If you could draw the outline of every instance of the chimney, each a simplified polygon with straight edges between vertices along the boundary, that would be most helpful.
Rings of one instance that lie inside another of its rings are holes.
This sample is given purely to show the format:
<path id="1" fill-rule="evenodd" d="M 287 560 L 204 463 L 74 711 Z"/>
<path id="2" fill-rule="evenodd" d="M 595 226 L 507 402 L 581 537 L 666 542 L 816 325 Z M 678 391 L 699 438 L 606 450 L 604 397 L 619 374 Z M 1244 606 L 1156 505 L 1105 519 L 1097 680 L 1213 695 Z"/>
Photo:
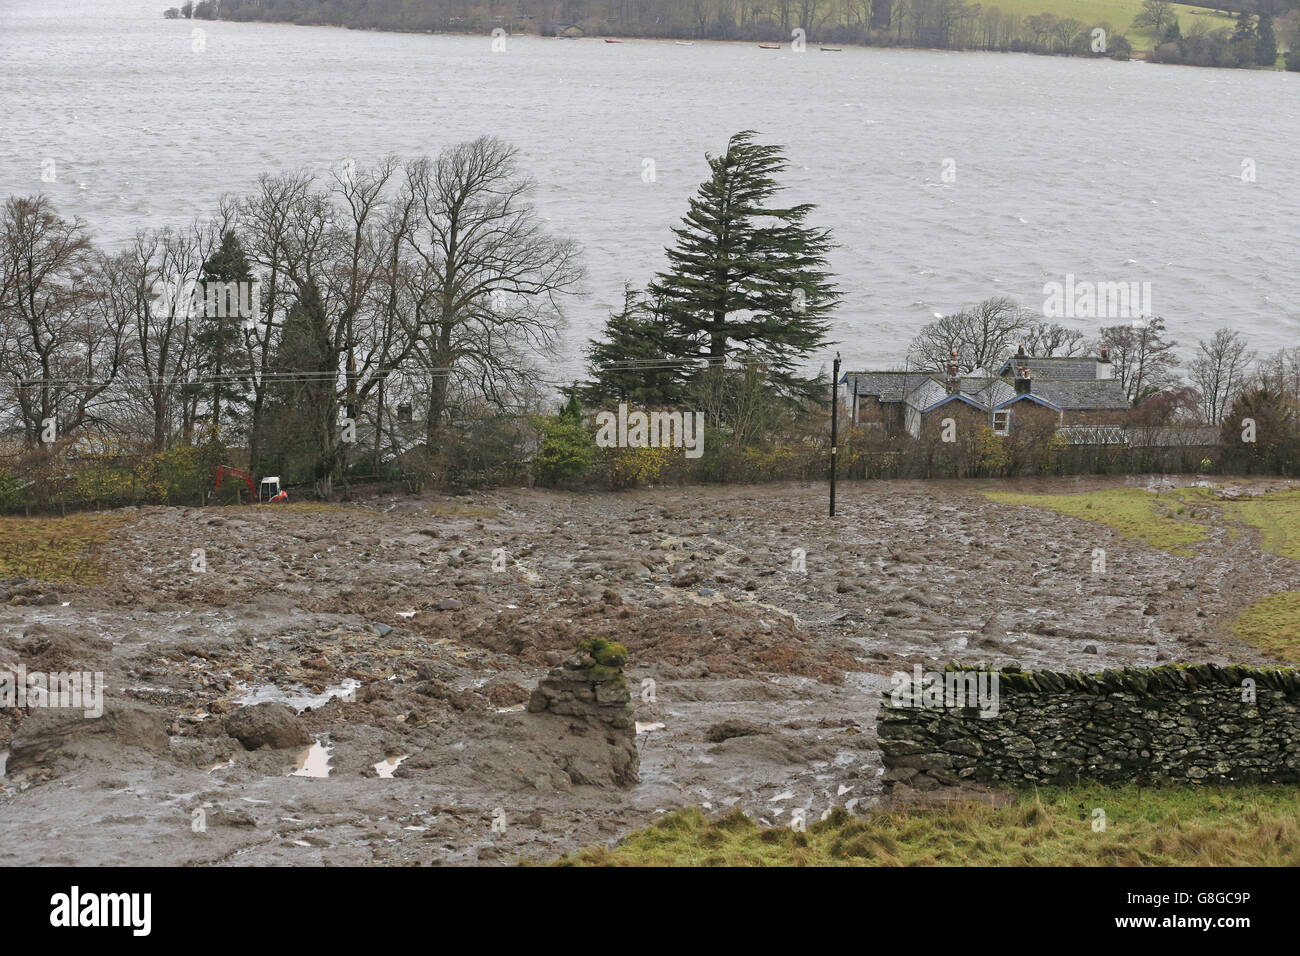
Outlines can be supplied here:
<path id="1" fill-rule="evenodd" d="M 957 361 L 958 353 L 954 348 L 951 352 L 951 359 L 948 369 L 946 387 L 949 394 L 955 394 L 959 389 L 959 374 Z"/>
<path id="2" fill-rule="evenodd" d="M 1027 357 L 1023 344 L 1023 343 L 1018 345 L 1017 357 L 1022 359 Z"/>
<path id="3" fill-rule="evenodd" d="M 1100 356 L 1097 363 L 1097 379 L 1102 380 L 1114 379 L 1114 368 L 1111 362 L 1108 347 L 1102 347 L 1100 350 Z"/>
<path id="4" fill-rule="evenodd" d="M 1024 366 L 1017 366 L 1015 374 L 1015 391 L 1017 395 L 1028 394 L 1031 392 L 1031 383 L 1030 372 L 1028 368 Z"/>

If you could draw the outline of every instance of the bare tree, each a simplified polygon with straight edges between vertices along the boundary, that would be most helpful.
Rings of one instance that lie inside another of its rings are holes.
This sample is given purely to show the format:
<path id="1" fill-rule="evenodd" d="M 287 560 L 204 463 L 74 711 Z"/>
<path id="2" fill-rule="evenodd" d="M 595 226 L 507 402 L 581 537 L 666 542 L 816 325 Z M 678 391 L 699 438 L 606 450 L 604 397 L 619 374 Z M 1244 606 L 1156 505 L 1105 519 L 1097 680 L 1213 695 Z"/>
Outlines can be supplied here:
<path id="1" fill-rule="evenodd" d="M 1083 332 L 1065 327 L 1057 323 L 1040 321 L 1029 324 L 1024 333 L 1023 342 L 1029 355 L 1040 357 L 1066 357 L 1086 354 L 1089 344 Z"/>
<path id="2" fill-rule="evenodd" d="M 1209 342 L 1199 341 L 1196 355 L 1190 366 L 1191 383 L 1199 390 L 1199 406 L 1204 423 L 1217 426 L 1246 384 L 1250 366 L 1256 356 L 1248 350 L 1245 341 L 1238 331 L 1222 328 L 1214 333 Z"/>
<path id="3" fill-rule="evenodd" d="M 1180 363 L 1174 351 L 1177 343 L 1166 338 L 1165 321 L 1159 317 L 1128 324 L 1101 328 L 1100 345 L 1109 349 L 1116 376 L 1132 404 L 1153 393 L 1167 387 L 1176 381 L 1175 369 Z"/>
<path id="4" fill-rule="evenodd" d="M 149 448 L 155 452 L 165 450 L 178 428 L 186 438 L 191 433 L 193 416 L 188 412 L 185 379 L 191 354 L 193 323 L 197 315 L 195 291 L 203 258 L 203 240 L 198 225 L 187 233 L 149 230 L 138 232 L 131 248 L 103 261 L 105 307 L 128 333 L 131 346 L 123 359 L 127 376 L 123 391 L 132 404 L 141 409 L 149 431 Z"/>
<path id="5" fill-rule="evenodd" d="M 1141 9 L 1134 19 L 1132 26 L 1136 29 L 1146 31 L 1158 39 L 1164 36 L 1167 28 L 1178 17 L 1173 4 L 1167 0 L 1144 0 Z"/>
<path id="6" fill-rule="evenodd" d="M 909 345 L 908 358 L 910 363 L 923 368 L 943 369 L 950 363 L 952 353 L 956 351 L 958 368 L 967 372 L 980 368 L 993 372 L 1029 330 L 1032 314 L 1007 297 L 994 297 L 946 316 L 923 327 Z"/>
<path id="7" fill-rule="evenodd" d="M 12 197 L 5 203 L 0 229 L 0 361 L 20 417 L 26 441 L 34 446 L 45 430 L 45 423 L 53 421 L 60 436 L 99 422 L 97 404 L 116 378 L 123 359 L 123 330 L 110 313 L 103 309 L 103 284 L 83 223 L 59 217 L 45 196 L 31 198 Z"/>
<path id="8" fill-rule="evenodd" d="M 524 361 L 528 355 L 550 353 L 563 320 L 562 296 L 576 292 L 583 274 L 579 247 L 572 240 L 547 235 L 529 198 L 534 184 L 516 171 L 516 150 L 493 137 L 484 137 L 448 148 L 435 160 L 421 159 L 406 166 L 407 186 L 416 204 L 410 244 L 421 266 L 415 281 L 420 339 L 416 360 L 429 377 L 426 435 L 430 451 L 447 416 L 449 387 L 453 383 L 470 384 L 495 406 L 503 407 L 534 386 L 538 374 Z"/>

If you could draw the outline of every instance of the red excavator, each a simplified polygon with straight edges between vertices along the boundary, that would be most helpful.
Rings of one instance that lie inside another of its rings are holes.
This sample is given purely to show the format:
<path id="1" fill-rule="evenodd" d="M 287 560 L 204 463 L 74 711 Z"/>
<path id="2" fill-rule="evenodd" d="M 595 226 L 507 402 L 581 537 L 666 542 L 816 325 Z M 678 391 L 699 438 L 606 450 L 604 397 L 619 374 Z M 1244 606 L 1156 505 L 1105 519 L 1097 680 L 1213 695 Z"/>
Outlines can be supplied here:
<path id="1" fill-rule="evenodd" d="M 223 478 L 228 475 L 242 479 L 247 484 L 250 494 L 250 500 L 257 503 L 281 503 L 288 500 L 287 491 L 281 490 L 279 476 L 272 476 L 264 477 L 256 488 L 248 471 L 236 467 L 221 465 L 217 467 L 215 491 L 219 489 Z"/>

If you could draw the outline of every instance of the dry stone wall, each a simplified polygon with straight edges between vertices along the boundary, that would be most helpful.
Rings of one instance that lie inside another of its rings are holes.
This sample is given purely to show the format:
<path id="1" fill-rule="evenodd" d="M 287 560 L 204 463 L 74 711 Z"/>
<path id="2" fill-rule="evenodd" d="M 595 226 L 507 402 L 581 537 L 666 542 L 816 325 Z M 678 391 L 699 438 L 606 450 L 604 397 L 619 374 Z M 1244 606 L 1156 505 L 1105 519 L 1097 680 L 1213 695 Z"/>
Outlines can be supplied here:
<path id="1" fill-rule="evenodd" d="M 969 782 L 1017 787 L 1088 780 L 1110 782 L 1292 783 L 1300 780 L 1300 671 L 1256 669 L 1208 664 L 1113 670 L 1093 673 L 996 671 L 997 708 L 954 706 L 910 692 L 886 691 L 878 728 L 888 786 L 930 790 Z M 971 673 L 978 669 L 952 665 L 945 672 Z"/>

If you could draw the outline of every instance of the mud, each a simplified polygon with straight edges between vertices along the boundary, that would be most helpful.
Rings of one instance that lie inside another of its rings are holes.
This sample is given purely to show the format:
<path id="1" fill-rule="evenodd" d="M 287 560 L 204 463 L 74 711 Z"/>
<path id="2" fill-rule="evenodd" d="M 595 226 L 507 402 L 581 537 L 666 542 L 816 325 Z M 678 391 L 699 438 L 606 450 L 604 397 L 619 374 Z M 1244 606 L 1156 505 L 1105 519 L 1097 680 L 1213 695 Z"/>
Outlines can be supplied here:
<path id="1" fill-rule="evenodd" d="M 875 704 L 891 672 L 957 660 L 1088 671 L 1162 661 L 1277 663 L 1232 638 L 1227 626 L 1246 604 L 1264 594 L 1300 588 L 1297 563 L 1260 551 L 1255 535 L 1218 524 L 1191 557 L 1174 557 L 1083 521 L 992 503 L 976 492 L 994 483 L 876 482 L 840 486 L 838 517 L 827 518 L 824 486 L 662 488 L 614 495 L 515 490 L 450 497 L 378 497 L 336 507 L 140 508 L 105 550 L 106 582 L 95 587 L 0 581 L 0 669 L 103 671 L 106 683 L 103 717 L 41 708 L 0 710 L 0 864 L 465 864 L 547 860 L 581 846 L 606 844 L 681 805 L 723 810 L 739 805 L 758 819 L 780 824 L 799 806 L 814 818 L 833 804 L 863 810 L 881 799 Z M 628 647 L 640 780 L 629 786 L 597 785 L 610 747 L 576 737 L 562 716 L 525 710 L 531 691 L 582 639 L 616 639 Z M 1002 490 L 1074 491 L 1149 480 L 997 482 Z M 1285 482 L 1226 482 L 1236 494 L 1285 487 Z M 1092 550 L 1106 548 L 1107 574 L 1091 574 Z"/>

